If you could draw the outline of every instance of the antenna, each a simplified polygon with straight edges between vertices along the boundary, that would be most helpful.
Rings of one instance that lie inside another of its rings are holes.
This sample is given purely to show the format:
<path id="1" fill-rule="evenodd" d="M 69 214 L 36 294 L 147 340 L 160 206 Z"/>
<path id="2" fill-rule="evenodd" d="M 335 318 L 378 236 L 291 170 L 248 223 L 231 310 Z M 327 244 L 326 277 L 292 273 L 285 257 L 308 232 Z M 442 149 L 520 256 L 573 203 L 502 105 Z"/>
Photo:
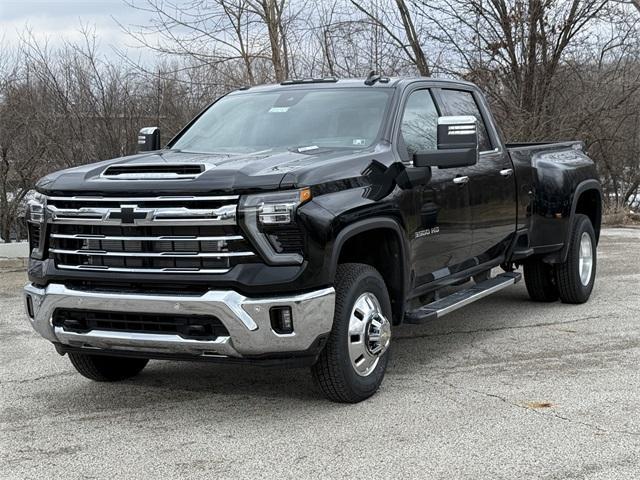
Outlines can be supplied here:
<path id="1" fill-rule="evenodd" d="M 381 79 L 381 76 L 377 74 L 375 70 L 372 70 L 369 74 L 364 83 L 368 86 L 372 86 L 373 85 Z"/>

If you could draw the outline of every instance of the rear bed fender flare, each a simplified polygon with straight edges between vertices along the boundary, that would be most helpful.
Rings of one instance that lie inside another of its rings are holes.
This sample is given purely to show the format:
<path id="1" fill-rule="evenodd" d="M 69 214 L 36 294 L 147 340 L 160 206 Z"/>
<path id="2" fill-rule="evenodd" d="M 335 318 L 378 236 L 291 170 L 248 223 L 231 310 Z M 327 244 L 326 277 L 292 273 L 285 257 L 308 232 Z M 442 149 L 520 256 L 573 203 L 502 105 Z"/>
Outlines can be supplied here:
<path id="1" fill-rule="evenodd" d="M 559 262 L 562 263 L 566 261 L 568 254 L 570 239 L 572 234 L 571 229 L 576 212 L 578 201 L 582 193 L 591 190 L 596 190 L 600 198 L 600 202 L 602 206 L 602 190 L 600 182 L 595 179 L 588 179 L 590 180 L 585 180 L 578 184 L 573 194 L 571 207 L 569 227 L 567 230 L 564 245 L 560 253 Z M 599 230 L 601 220 L 598 218 L 598 224 L 593 226 L 595 231 L 598 232 Z M 599 240 L 596 237 L 596 242 Z"/>

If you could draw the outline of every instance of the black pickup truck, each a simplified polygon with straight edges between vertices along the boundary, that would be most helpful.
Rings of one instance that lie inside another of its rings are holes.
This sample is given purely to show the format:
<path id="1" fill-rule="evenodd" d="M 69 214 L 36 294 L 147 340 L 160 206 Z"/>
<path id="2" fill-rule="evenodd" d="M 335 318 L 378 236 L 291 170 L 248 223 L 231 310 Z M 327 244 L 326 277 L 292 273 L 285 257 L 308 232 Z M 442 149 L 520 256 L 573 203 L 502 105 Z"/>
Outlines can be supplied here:
<path id="1" fill-rule="evenodd" d="M 371 75 L 366 80 L 307 79 L 237 90 L 213 102 L 162 149 L 157 128 L 142 129 L 139 139 L 143 153 L 52 173 L 37 182 L 38 197 L 28 208 L 31 253 L 24 301 L 31 324 L 88 379 L 111 382 L 137 375 L 151 358 L 310 366 L 319 387 L 332 400 L 355 403 L 372 395 L 383 381 L 396 324 L 426 322 L 518 282 L 522 265 L 528 293 L 534 301 L 576 303 L 587 302 L 594 284 L 602 199 L 597 173 L 581 142 L 505 144 L 480 89 L 470 83 L 423 78 L 399 79 Z"/>

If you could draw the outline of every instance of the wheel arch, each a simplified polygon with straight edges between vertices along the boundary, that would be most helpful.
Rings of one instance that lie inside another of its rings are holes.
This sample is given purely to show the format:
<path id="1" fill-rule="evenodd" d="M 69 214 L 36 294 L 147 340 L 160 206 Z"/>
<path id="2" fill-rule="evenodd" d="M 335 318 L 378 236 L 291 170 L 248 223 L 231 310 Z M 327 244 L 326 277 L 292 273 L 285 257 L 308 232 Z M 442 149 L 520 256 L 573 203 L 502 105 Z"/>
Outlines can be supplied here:
<path id="1" fill-rule="evenodd" d="M 404 315 L 405 299 L 408 288 L 409 269 L 407 259 L 408 247 L 405 234 L 399 223 L 392 218 L 378 217 L 359 221 L 344 228 L 337 234 L 334 244 L 331 260 L 331 278 L 335 278 L 336 269 L 339 264 L 348 262 L 368 264 L 377 269 L 385 281 L 391 301 L 394 325 L 400 323 Z"/>
<path id="2" fill-rule="evenodd" d="M 576 214 L 585 214 L 590 218 L 596 237 L 596 242 L 598 242 L 601 228 L 602 208 L 603 201 L 600 183 L 595 180 L 589 180 L 580 184 L 576 190 L 572 204 L 572 217 Z"/>
<path id="3" fill-rule="evenodd" d="M 571 206 L 570 223 L 566 233 L 565 241 L 560 256 L 560 263 L 565 262 L 567 258 L 572 231 L 573 220 L 576 214 L 583 214 L 589 217 L 593 226 L 596 239 L 596 245 L 599 241 L 601 227 L 602 207 L 603 203 L 601 186 L 599 180 L 591 179 L 582 182 L 578 184 L 574 192 Z"/>

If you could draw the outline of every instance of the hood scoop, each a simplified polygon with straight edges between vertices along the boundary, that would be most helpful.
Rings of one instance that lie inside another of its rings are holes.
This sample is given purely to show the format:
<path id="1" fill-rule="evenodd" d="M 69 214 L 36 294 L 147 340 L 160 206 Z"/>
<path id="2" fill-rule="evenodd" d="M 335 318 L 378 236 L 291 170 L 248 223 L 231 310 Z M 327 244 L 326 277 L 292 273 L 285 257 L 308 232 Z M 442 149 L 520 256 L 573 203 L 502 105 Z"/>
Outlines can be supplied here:
<path id="1" fill-rule="evenodd" d="M 205 171 L 205 166 L 196 164 L 137 164 L 133 165 L 112 165 L 106 168 L 100 176 L 107 179 L 128 180 L 160 180 L 165 179 L 169 180 L 180 179 L 192 179 L 197 177 Z"/>

